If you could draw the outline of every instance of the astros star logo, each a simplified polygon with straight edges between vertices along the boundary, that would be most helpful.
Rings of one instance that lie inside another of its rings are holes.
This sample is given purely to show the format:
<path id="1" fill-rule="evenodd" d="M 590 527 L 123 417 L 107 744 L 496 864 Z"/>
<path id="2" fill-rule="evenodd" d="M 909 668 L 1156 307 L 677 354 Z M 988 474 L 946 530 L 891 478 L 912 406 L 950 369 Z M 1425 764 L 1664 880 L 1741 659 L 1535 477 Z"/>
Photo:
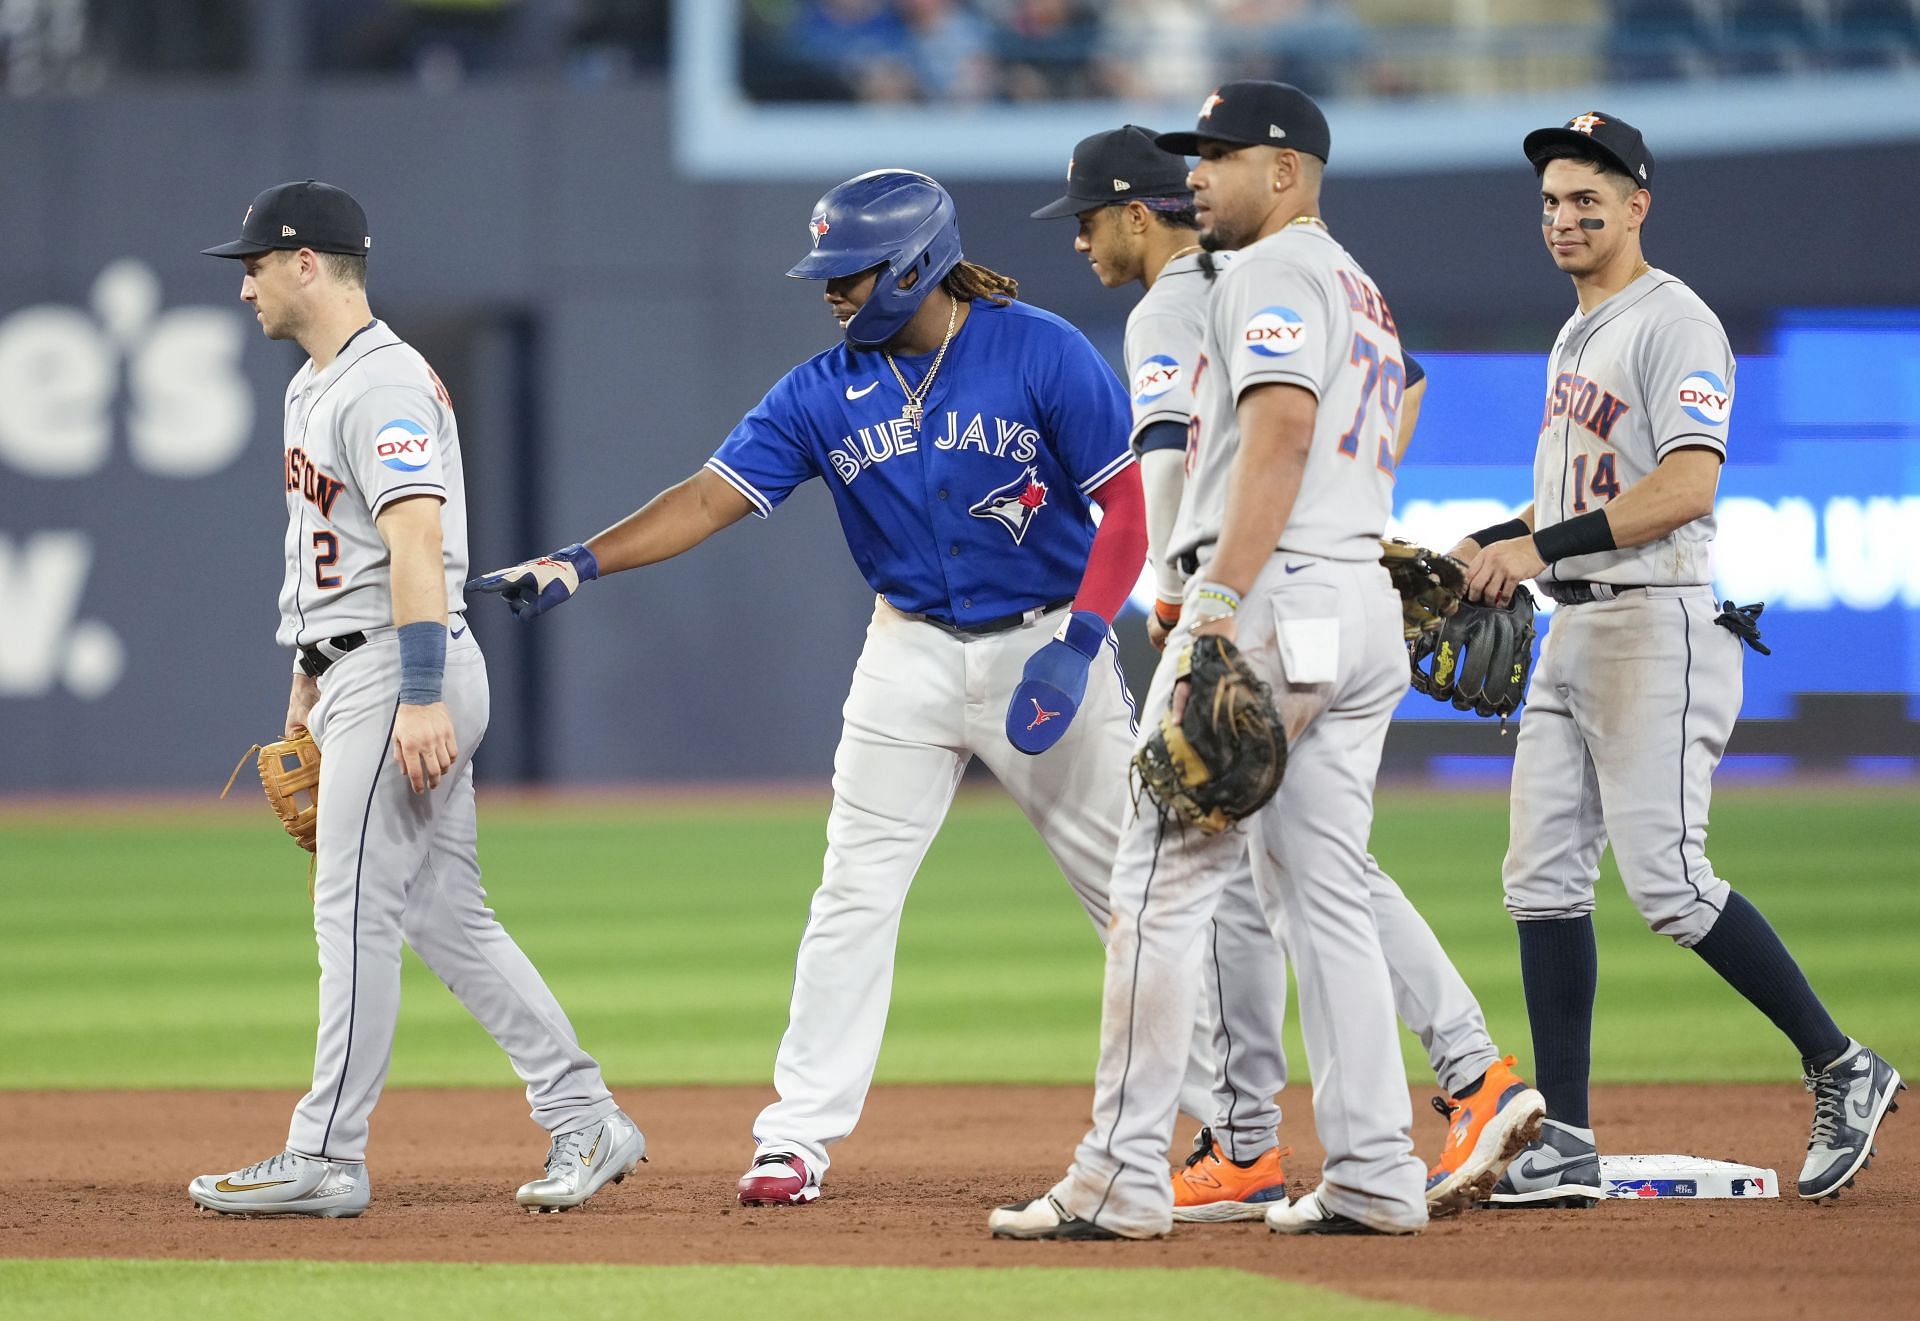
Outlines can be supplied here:
<path id="1" fill-rule="evenodd" d="M 1058 711 L 1050 711 L 1041 706 L 1037 698 L 1030 698 L 1034 708 L 1034 718 L 1025 728 L 1031 730 L 1048 721 L 1059 717 L 1062 713 Z"/>
<path id="2" fill-rule="evenodd" d="M 1209 119 L 1214 108 L 1223 103 L 1223 99 L 1216 91 L 1205 100 L 1198 118 Z"/>
<path id="3" fill-rule="evenodd" d="M 1571 130 L 1591 135 L 1595 128 L 1607 122 L 1598 113 L 1590 112 L 1578 116 L 1571 120 L 1567 126 Z"/>

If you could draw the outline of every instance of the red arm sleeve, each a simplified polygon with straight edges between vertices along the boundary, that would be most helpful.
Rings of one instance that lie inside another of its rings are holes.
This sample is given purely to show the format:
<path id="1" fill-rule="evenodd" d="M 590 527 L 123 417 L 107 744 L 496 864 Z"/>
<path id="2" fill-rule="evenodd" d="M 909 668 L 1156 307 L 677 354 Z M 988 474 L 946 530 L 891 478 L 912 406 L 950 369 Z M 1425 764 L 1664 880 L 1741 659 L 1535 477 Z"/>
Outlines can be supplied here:
<path id="1" fill-rule="evenodd" d="M 1148 546 L 1144 495 L 1138 465 L 1130 463 L 1090 494 L 1103 513 L 1074 602 L 1074 609 L 1095 612 L 1110 623 L 1136 586 L 1145 561 Z"/>

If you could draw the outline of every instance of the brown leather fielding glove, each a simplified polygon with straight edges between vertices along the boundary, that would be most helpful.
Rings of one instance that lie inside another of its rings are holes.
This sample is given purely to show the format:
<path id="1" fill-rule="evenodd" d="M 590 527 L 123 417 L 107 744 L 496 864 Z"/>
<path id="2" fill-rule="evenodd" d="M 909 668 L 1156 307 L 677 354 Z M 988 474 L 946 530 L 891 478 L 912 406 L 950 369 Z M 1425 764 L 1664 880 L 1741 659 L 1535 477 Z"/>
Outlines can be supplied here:
<path id="1" fill-rule="evenodd" d="M 288 834 L 307 852 L 316 852 L 317 796 L 321 760 L 319 749 L 309 733 L 302 730 L 292 737 L 251 749 L 247 755 L 257 754 L 258 771 L 266 797 Z M 241 768 L 237 766 L 221 796 L 225 796 Z"/>
<path id="2" fill-rule="evenodd" d="M 1443 622 L 1457 611 L 1467 586 L 1466 567 L 1450 556 L 1403 540 L 1382 538 L 1381 562 L 1388 570 L 1403 603 L 1404 639 L 1411 644 L 1420 637 L 1437 635 Z"/>
<path id="3" fill-rule="evenodd" d="M 1268 689 L 1231 642 L 1214 635 L 1195 638 L 1179 662 L 1179 675 L 1191 684 L 1182 720 L 1174 722 L 1169 708 L 1156 731 L 1136 754 L 1133 764 L 1142 784 L 1157 802 L 1207 833 L 1219 833 L 1262 808 L 1280 787 L 1287 759 L 1286 735 Z"/>

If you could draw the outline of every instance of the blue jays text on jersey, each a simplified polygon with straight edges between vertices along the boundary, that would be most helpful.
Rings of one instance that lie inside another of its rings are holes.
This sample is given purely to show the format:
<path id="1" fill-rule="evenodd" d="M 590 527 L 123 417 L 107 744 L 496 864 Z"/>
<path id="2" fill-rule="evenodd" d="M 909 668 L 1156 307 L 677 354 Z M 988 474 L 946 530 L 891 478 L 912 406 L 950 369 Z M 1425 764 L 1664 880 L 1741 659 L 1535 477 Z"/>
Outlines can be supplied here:
<path id="1" fill-rule="evenodd" d="M 925 400 L 925 422 L 918 429 L 901 419 L 902 392 L 883 354 L 838 345 L 790 371 L 734 429 L 707 465 L 765 516 L 801 483 L 817 475 L 827 480 L 851 553 L 868 583 L 896 608 L 964 627 L 1070 597 L 1078 588 L 1094 535 L 1089 495 L 1135 459 L 1128 443 L 1131 409 L 1122 383 L 1079 331 L 1054 315 L 1018 302 L 1003 307 L 975 300 Z M 923 379 L 934 355 L 894 356 L 909 382 Z"/>

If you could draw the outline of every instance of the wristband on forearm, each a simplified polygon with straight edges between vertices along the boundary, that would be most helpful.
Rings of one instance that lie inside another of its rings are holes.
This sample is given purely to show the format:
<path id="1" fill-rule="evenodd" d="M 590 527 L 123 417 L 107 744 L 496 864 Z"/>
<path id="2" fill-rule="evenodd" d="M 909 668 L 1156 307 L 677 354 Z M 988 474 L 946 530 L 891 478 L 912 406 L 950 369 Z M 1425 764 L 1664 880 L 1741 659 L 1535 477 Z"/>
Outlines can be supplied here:
<path id="1" fill-rule="evenodd" d="M 1471 534 L 1469 538 L 1483 549 L 1498 542 L 1516 539 L 1529 535 L 1530 529 L 1523 519 L 1517 517 L 1507 521 L 1493 525 Z"/>
<path id="2" fill-rule="evenodd" d="M 1241 604 L 1241 596 L 1218 582 L 1204 581 L 1194 588 L 1192 594 L 1192 611 L 1195 618 L 1202 621 L 1213 618 L 1230 617 L 1236 614 Z"/>
<path id="3" fill-rule="evenodd" d="M 396 630 L 401 652 L 401 676 L 399 700 L 402 704 L 427 705 L 441 701 L 448 632 L 444 624 L 431 621 L 418 621 L 400 626 Z"/>
<path id="4" fill-rule="evenodd" d="M 1546 563 L 1551 564 L 1566 558 L 1609 551 L 1616 549 L 1613 533 L 1605 509 L 1597 509 L 1533 533 L 1536 551 Z"/>

